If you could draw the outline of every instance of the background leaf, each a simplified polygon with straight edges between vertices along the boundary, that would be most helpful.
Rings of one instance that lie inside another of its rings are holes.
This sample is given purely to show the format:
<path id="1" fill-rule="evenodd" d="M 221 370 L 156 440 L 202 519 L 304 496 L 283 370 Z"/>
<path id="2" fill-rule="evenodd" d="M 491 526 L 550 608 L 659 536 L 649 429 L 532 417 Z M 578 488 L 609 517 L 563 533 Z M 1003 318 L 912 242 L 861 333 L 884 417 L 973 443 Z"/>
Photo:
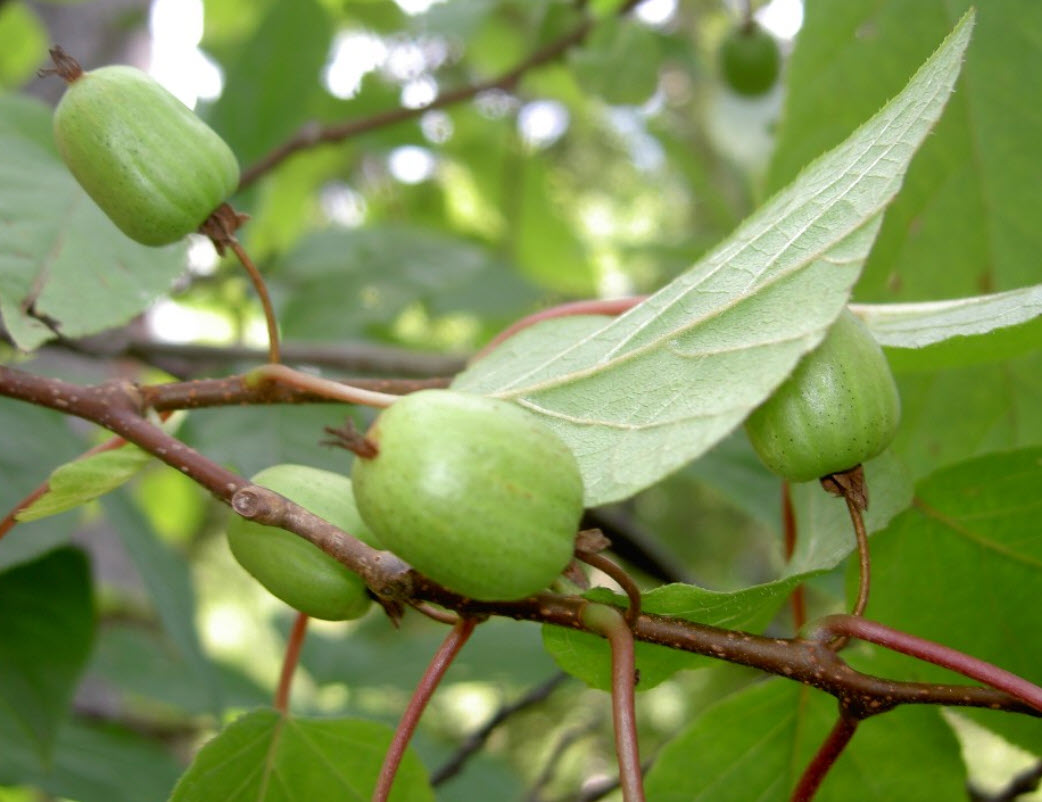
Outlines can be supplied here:
<path id="1" fill-rule="evenodd" d="M 1042 109 L 1022 99 L 1042 94 L 1042 73 L 1037 66 L 1037 44 L 1042 36 L 1042 6 L 1031 0 L 999 0 L 979 5 L 979 18 L 958 89 L 942 124 L 913 162 L 900 197 L 889 211 L 858 288 L 858 299 L 885 301 L 936 297 L 941 286 L 948 298 L 1038 283 L 1042 233 L 1034 221 L 1034 198 L 1042 177 L 1042 166 L 1033 155 L 1042 131 Z M 904 78 L 971 4 L 970 0 L 927 0 L 916 4 L 914 14 L 902 0 L 830 0 L 808 4 L 800 37 L 787 71 L 789 92 L 768 182 L 775 189 L 790 181 L 802 164 L 837 143 L 902 85 Z"/>
<path id="2" fill-rule="evenodd" d="M 569 445 L 579 460 L 590 506 L 629 496 L 700 455 L 729 432 L 784 379 L 800 356 L 817 344 L 841 308 L 875 236 L 883 209 L 896 193 L 908 161 L 941 112 L 956 77 L 972 24 L 967 19 L 899 95 L 850 139 L 802 173 L 795 183 L 760 209 L 729 240 L 691 270 L 601 330 L 563 350 L 556 358 L 518 363 L 512 381 L 488 382 L 480 361 L 453 383 L 458 388 L 513 399 L 543 417 Z"/>
<path id="3" fill-rule="evenodd" d="M 18 347 L 29 351 L 55 336 L 43 319 L 67 337 L 80 337 L 125 323 L 148 306 L 158 296 L 167 290 L 184 266 L 184 244 L 149 249 L 123 236 L 86 195 L 54 152 L 50 138 L 39 139 L 40 128 L 49 127 L 50 111 L 42 104 L 0 97 L 0 117 L 13 105 L 18 108 L 0 132 L 0 184 L 6 188 L 0 195 L 0 222 L 5 230 L 0 238 L 0 314 L 8 332 Z"/>
<path id="4" fill-rule="evenodd" d="M 694 719 L 661 753 L 647 776 L 646 790 L 649 802 L 780 802 L 784 802 L 837 716 L 837 706 L 831 697 L 777 679 L 753 686 L 720 702 Z M 899 802 L 930 799 L 959 799 L 965 797 L 965 783 L 956 740 L 935 709 L 903 708 L 895 713 L 862 722 L 848 749 L 839 758 L 814 798 L 829 802 L 853 800 Z"/>
<path id="5" fill-rule="evenodd" d="M 95 619 L 88 564 L 84 554 L 75 548 L 61 548 L 33 562 L 23 564 L 0 573 L 0 725 L 19 732 L 18 739 L 34 752 L 41 765 L 49 762 L 59 726 L 67 715 L 73 692 L 90 654 L 95 626 Z M 47 593 L 40 593 L 40 588 L 49 588 Z"/>

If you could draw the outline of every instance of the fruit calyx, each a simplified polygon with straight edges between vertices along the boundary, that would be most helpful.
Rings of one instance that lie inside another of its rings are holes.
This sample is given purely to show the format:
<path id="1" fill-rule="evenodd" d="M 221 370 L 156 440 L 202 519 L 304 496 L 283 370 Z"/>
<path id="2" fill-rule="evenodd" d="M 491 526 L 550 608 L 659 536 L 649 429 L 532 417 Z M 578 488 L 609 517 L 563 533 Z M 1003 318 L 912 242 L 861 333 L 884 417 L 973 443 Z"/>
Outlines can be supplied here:
<path id="1" fill-rule="evenodd" d="M 45 77 L 56 74 L 68 83 L 74 82 L 83 75 L 84 71 L 78 61 L 66 53 L 61 46 L 56 45 L 48 50 L 55 67 L 40 69 L 37 73 L 39 77 Z"/>

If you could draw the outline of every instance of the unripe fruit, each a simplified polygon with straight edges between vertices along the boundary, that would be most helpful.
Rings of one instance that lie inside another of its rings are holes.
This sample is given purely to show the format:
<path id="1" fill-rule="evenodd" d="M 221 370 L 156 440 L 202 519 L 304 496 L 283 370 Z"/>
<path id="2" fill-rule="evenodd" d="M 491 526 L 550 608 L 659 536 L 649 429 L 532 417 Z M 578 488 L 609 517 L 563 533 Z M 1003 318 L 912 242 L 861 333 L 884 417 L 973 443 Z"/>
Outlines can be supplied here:
<path id="1" fill-rule="evenodd" d="M 408 395 L 381 413 L 365 438 L 377 447 L 375 457 L 357 457 L 352 472 L 359 511 L 383 544 L 423 574 L 456 592 L 477 600 L 508 600 L 522 598 L 547 587 L 571 561 L 577 527 L 583 510 L 583 487 L 577 462 L 567 446 L 534 416 L 513 403 L 449 390 L 429 390 Z"/>
<path id="2" fill-rule="evenodd" d="M 719 56 L 721 72 L 727 85 L 737 93 L 746 96 L 762 95 L 771 89 L 778 80 L 781 64 L 781 55 L 778 45 L 773 36 L 764 30 L 755 21 L 731 31 L 720 45 Z"/>
<path id="3" fill-rule="evenodd" d="M 370 603 L 365 584 L 358 575 L 302 537 L 280 528 L 267 526 L 235 516 L 229 522 L 227 533 L 230 549 L 239 563 L 274 595 L 294 608 L 315 618 L 337 620 L 358 618 L 366 612 Z M 376 545 L 376 540 L 359 515 L 354 500 L 350 478 L 302 465 L 282 464 L 263 470 L 251 479 L 254 484 L 273 490 L 329 522 L 371 545 Z"/>
<path id="4" fill-rule="evenodd" d="M 790 481 L 806 481 L 850 469 L 881 453 L 895 437 L 900 417 L 900 401 L 897 388 L 882 349 L 861 321 L 848 310 L 844 310 L 816 349 L 804 357 L 793 373 L 746 421 L 746 431 L 753 446 L 768 468 Z"/>
<path id="5" fill-rule="evenodd" d="M 129 66 L 110 66 L 83 73 L 75 62 L 59 51 L 55 55 L 58 72 L 70 82 L 54 114 L 54 135 L 60 155 L 84 190 L 127 236 L 145 245 L 156 246 L 170 243 L 197 229 L 238 186 L 239 166 L 228 145 L 187 107 L 145 73 Z"/>

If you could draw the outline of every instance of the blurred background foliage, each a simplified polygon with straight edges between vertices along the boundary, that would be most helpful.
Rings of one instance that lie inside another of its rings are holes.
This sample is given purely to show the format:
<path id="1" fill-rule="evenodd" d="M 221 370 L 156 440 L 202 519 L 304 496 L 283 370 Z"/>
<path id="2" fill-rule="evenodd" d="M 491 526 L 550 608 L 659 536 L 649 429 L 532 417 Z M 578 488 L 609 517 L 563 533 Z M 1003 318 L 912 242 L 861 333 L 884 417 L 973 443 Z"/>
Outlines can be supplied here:
<path id="1" fill-rule="evenodd" d="M 377 119 L 407 108 L 402 119 L 289 157 L 245 187 L 233 203 L 253 217 L 241 236 L 271 284 L 285 339 L 331 375 L 442 375 L 511 321 L 554 302 L 650 292 L 688 267 L 811 158 L 839 141 L 897 90 L 969 5 L 949 0 L 776 0 L 753 5 L 783 53 L 783 79 L 760 97 L 739 96 L 721 80 L 716 51 L 748 9 L 719 0 L 647 0 L 620 20 L 618 0 L 193 0 L 93 0 L 59 3 L 0 0 L 0 88 L 54 102 L 57 81 L 33 77 L 56 41 L 88 66 L 128 61 L 150 69 L 214 126 L 248 168 L 301 130 Z M 226 513 L 181 475 L 158 465 L 100 504 L 17 528 L 0 547 L 0 569 L 72 571 L 55 547 L 71 540 L 90 554 L 97 612 L 96 639 L 51 765 L 44 767 L 0 716 L 0 802 L 162 800 L 194 750 L 225 721 L 270 699 L 291 617 L 232 561 L 221 533 Z M 1037 195 L 1042 169 L 1029 144 L 1042 134 L 1041 76 L 1042 5 L 1030 0 L 996 0 L 983 5 L 965 79 L 941 127 L 917 159 L 856 294 L 865 301 L 941 298 L 1038 283 Z M 200 241 L 191 243 L 173 291 L 132 324 L 76 343 L 54 343 L 28 358 L 8 349 L 3 356 L 39 372 L 88 382 L 121 376 L 143 381 L 221 375 L 254 363 L 264 338 L 259 310 L 241 270 Z M 778 577 L 782 567 L 778 483 L 761 469 L 742 437 L 732 437 L 705 459 L 603 515 L 620 524 L 680 577 L 728 591 Z M 439 799 L 563 800 L 614 775 L 608 698 L 566 679 L 543 703 L 511 718 L 461 773 L 439 787 Z M 901 376 L 907 416 L 898 449 L 915 476 L 986 449 L 1042 443 L 1039 415 L 1010 418 L 1042 397 L 1037 352 L 1009 363 Z M 392 724 L 443 630 L 413 615 L 398 630 L 374 612 L 359 623 L 315 625 L 308 639 L 293 702 L 301 712 L 351 713 Z M 557 674 L 534 626 L 495 621 L 480 627 L 423 722 L 416 748 L 432 772 L 497 709 Z M 322 407 L 201 410 L 186 417 L 179 434 L 187 443 L 245 475 L 287 460 L 347 471 L 347 454 L 321 446 L 322 427 L 342 422 L 341 410 Z M 8 508 L 97 435 L 44 410 L 0 405 L 0 506 Z M 642 750 L 649 755 L 694 714 L 752 679 L 741 669 L 714 667 L 680 674 L 640 698 Z M 558 44 L 560 54 L 464 101 L 421 113 L 439 94 L 494 81 Z M 831 610 L 844 590 L 841 570 L 811 584 L 812 611 Z M 965 397 L 968 411 L 958 423 L 943 413 L 954 394 Z M 1000 380 L 1009 392 L 1000 399 L 980 391 Z M 649 588 L 665 578 L 637 568 Z M 1000 772 L 1017 766 L 1004 751 Z"/>

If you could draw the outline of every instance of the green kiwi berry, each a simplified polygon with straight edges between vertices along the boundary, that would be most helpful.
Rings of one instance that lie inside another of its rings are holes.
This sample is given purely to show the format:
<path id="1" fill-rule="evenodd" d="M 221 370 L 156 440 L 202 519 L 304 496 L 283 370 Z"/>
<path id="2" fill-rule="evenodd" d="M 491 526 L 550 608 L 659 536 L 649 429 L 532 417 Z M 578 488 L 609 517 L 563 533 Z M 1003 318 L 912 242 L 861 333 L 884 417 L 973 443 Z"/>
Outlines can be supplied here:
<path id="1" fill-rule="evenodd" d="M 781 67 L 781 53 L 775 38 L 752 20 L 749 24 L 737 27 L 730 31 L 721 44 L 719 52 L 720 69 L 725 83 L 736 93 L 746 96 L 757 96 L 767 93 L 777 82 Z"/>
<path id="2" fill-rule="evenodd" d="M 427 390 L 408 395 L 382 412 L 365 437 L 375 448 L 375 457 L 357 457 L 352 472 L 359 512 L 384 545 L 429 578 L 458 593 L 479 600 L 507 600 L 525 597 L 548 586 L 570 562 L 583 505 L 583 487 L 577 462 L 567 446 L 533 415 L 511 402 L 447 390 Z"/>
<path id="3" fill-rule="evenodd" d="M 277 527 L 270 527 L 235 516 L 229 521 L 227 532 L 229 546 L 237 561 L 274 595 L 294 608 L 315 618 L 337 620 L 358 618 L 366 612 L 370 603 L 365 584 L 358 575 L 302 537 Z M 355 505 L 350 479 L 335 473 L 295 464 L 280 464 L 261 471 L 251 479 L 254 484 L 273 490 L 347 532 L 372 545 L 376 545 L 376 539 L 362 520 Z"/>
<path id="4" fill-rule="evenodd" d="M 239 180 L 238 163 L 227 144 L 180 101 L 144 72 L 128 66 L 109 66 L 86 72 L 58 49 L 53 52 L 58 73 L 69 83 L 54 113 L 54 134 L 59 154 L 85 191 L 125 235 L 145 245 L 156 246 L 171 243 L 194 231 L 235 191 Z"/>
<path id="5" fill-rule="evenodd" d="M 883 451 L 895 437 L 900 417 L 900 399 L 894 379 L 882 350 L 863 323 L 848 310 L 844 310 L 816 349 L 806 355 L 789 378 L 746 421 L 746 431 L 753 446 L 769 469 L 790 481 L 806 481 L 851 469 Z"/>

